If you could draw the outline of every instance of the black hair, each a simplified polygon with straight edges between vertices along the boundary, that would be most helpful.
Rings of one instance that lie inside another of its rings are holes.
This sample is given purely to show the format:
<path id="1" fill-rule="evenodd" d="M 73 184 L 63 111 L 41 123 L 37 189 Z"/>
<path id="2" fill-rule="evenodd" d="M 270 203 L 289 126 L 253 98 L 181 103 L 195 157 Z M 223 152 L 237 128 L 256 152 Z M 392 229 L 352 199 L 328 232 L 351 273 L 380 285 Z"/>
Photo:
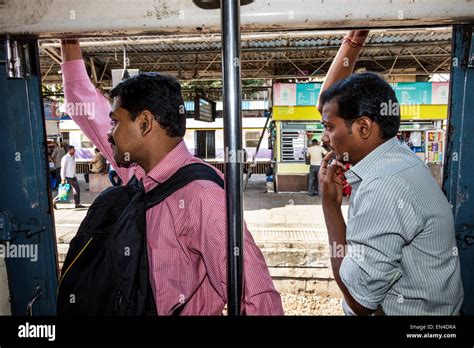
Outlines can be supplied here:
<path id="1" fill-rule="evenodd" d="M 320 97 L 321 105 L 334 101 L 338 106 L 338 115 L 345 120 L 349 129 L 354 121 L 360 117 L 366 116 L 379 125 L 382 139 L 387 139 L 396 136 L 400 125 L 400 107 L 394 91 L 390 85 L 381 77 L 377 74 L 373 73 L 357 73 L 337 82 L 322 93 Z"/>
<path id="2" fill-rule="evenodd" d="M 319 143 L 317 139 L 312 139 L 312 144 L 318 144 Z"/>
<path id="3" fill-rule="evenodd" d="M 72 149 L 76 148 L 72 145 L 67 145 L 66 150 L 68 152 Z"/>
<path id="4" fill-rule="evenodd" d="M 184 136 L 186 129 L 186 114 L 180 86 L 176 79 L 167 75 L 156 73 L 141 73 L 123 81 L 113 88 L 110 93 L 111 97 L 121 97 L 121 107 L 129 111 L 133 121 L 142 112 L 146 110 L 150 111 L 156 120 L 170 137 L 180 137 Z"/>

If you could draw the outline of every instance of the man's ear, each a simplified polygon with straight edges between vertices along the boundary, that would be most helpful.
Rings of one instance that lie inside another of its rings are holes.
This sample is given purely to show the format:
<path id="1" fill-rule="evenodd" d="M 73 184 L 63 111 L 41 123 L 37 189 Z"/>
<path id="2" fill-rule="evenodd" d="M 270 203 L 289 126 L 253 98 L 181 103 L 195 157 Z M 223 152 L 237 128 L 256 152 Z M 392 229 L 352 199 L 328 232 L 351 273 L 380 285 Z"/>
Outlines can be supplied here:
<path id="1" fill-rule="evenodd" d="M 152 113 L 147 110 L 145 110 L 137 117 L 136 121 L 139 122 L 139 125 L 142 136 L 146 135 L 152 130 L 153 126 L 154 117 Z"/>
<path id="2" fill-rule="evenodd" d="M 357 132 L 362 139 L 367 140 L 370 136 L 371 134 L 374 130 L 374 123 L 370 118 L 366 116 L 362 116 L 355 121 L 353 125 L 356 129 L 355 131 Z"/>

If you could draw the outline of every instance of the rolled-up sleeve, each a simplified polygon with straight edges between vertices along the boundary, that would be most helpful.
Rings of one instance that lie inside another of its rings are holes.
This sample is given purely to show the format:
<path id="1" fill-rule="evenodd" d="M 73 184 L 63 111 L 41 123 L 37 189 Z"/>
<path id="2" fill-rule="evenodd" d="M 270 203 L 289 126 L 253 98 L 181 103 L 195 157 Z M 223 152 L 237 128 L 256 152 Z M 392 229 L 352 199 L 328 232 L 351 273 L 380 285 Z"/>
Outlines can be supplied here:
<path id="1" fill-rule="evenodd" d="M 394 177 L 385 177 L 373 180 L 369 183 L 360 187 L 353 205 L 353 211 L 347 222 L 346 236 L 347 244 L 347 252 L 342 262 L 339 272 L 341 279 L 352 296 L 359 304 L 367 308 L 374 310 L 382 303 L 388 291 L 398 279 L 403 276 L 400 266 L 404 245 L 409 244 L 421 226 L 414 199 L 406 187 Z"/>

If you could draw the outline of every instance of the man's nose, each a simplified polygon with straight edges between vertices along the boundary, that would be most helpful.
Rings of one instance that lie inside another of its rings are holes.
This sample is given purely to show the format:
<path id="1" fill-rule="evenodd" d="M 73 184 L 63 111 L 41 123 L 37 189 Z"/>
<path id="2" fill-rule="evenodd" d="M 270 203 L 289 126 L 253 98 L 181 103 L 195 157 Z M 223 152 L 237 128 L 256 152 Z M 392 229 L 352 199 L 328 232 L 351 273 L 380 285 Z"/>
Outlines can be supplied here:
<path id="1" fill-rule="evenodd" d="M 327 131 L 325 130 L 322 135 L 321 138 L 321 142 L 322 140 L 323 144 L 329 144 L 329 138 L 327 134 Z"/>

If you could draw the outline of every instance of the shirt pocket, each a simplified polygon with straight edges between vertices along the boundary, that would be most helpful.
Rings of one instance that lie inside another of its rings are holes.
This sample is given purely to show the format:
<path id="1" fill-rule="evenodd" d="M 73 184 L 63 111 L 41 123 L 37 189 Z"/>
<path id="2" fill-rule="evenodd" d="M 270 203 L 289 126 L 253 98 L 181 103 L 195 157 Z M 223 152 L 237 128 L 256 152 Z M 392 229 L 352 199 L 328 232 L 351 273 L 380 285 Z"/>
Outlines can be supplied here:
<path id="1" fill-rule="evenodd" d="M 159 315 L 167 315 L 170 311 L 184 300 L 186 296 L 183 292 L 183 282 L 182 263 L 183 257 L 181 248 L 151 248 L 151 255 L 150 274 L 152 277 L 151 282 L 154 289 L 155 300 Z"/>

